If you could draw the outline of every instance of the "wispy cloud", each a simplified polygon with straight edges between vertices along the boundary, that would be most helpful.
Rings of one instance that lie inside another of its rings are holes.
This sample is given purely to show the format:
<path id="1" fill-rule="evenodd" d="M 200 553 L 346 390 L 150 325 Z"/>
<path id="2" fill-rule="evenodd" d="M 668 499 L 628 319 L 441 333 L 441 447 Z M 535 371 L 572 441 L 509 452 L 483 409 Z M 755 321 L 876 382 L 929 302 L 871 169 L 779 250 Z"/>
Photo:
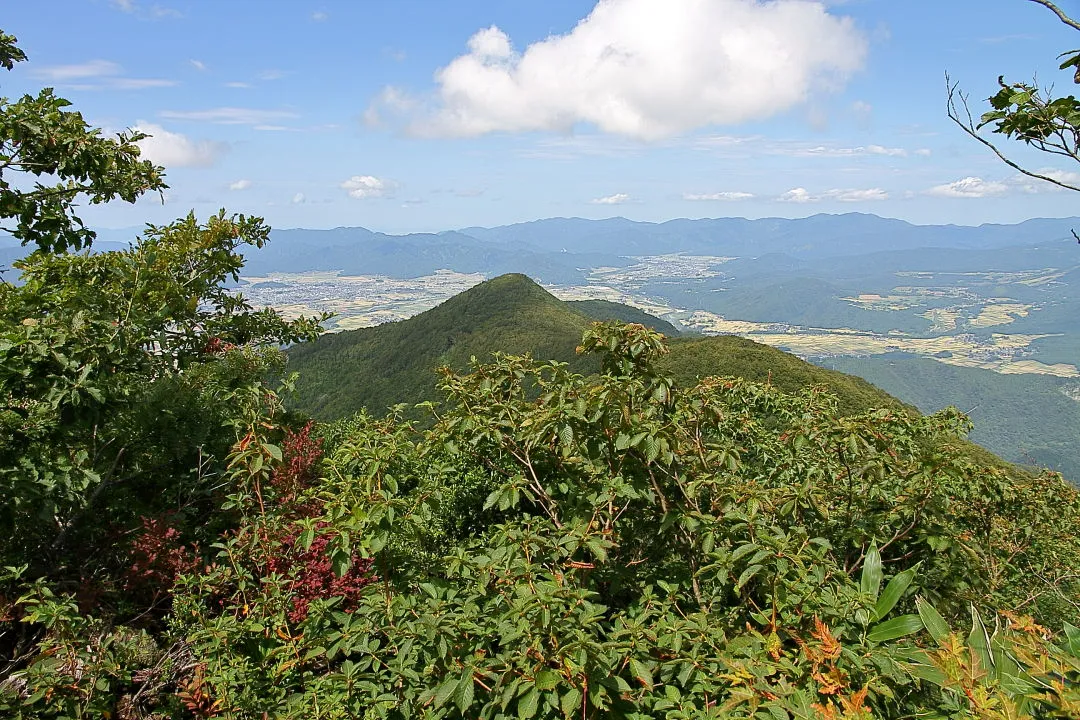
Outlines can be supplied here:
<path id="1" fill-rule="evenodd" d="M 125 77 L 123 67 L 115 62 L 101 59 L 96 59 L 81 63 L 38 67 L 31 70 L 31 77 L 61 87 L 82 90 L 100 90 L 104 89 L 135 90 L 158 87 L 176 86 L 176 81 L 156 78 L 137 78 Z"/>
<path id="2" fill-rule="evenodd" d="M 590 204 L 611 205 L 623 204 L 631 200 L 630 194 L 624 193 L 617 193 L 609 196 L 601 197 L 590 200 Z"/>
<path id="3" fill-rule="evenodd" d="M 205 63 L 197 59 L 190 59 L 189 62 L 191 66 L 200 71 L 206 71 L 207 67 Z"/>
<path id="4" fill-rule="evenodd" d="M 895 147 L 888 147 L 876 144 L 872 145 L 850 147 L 834 146 L 790 146 L 778 145 L 771 149 L 771 153 L 801 157 L 833 157 L 844 158 L 864 156 L 908 157 L 909 153 L 907 149 Z"/>
<path id="5" fill-rule="evenodd" d="M 133 15 L 143 19 L 157 20 L 183 17 L 182 13 L 176 9 L 165 6 L 154 4 L 147 6 L 135 0 L 111 0 L 110 4 L 116 9 L 122 12 Z"/>
<path id="6" fill-rule="evenodd" d="M 285 110 L 272 110 L 234 107 L 221 107 L 202 110 L 181 111 L 175 110 L 164 110 L 159 113 L 161 117 L 169 119 L 239 125 L 273 125 L 276 121 L 292 119 L 300 116 L 296 112 Z"/>
<path id="7" fill-rule="evenodd" d="M 252 185 L 252 181 L 248 179 L 241 179 L 231 183 L 228 186 L 230 191 L 243 191 L 249 189 Z"/>
<path id="8" fill-rule="evenodd" d="M 756 196 L 752 193 L 736 191 L 726 191 L 722 192 L 708 193 L 701 194 L 687 193 L 683 195 L 683 200 L 694 201 L 738 201 L 751 199 Z"/>
<path id="9" fill-rule="evenodd" d="M 988 181 L 978 177 L 970 176 L 953 182 L 935 186 L 925 191 L 927 195 L 949 198 L 956 198 L 973 199 L 1005 195 L 1009 190 L 1008 185 L 1002 182 Z"/>
<path id="10" fill-rule="evenodd" d="M 327 20 L 329 16 L 326 12 L 322 11 L 317 11 L 312 13 L 311 19 L 316 22 L 322 22 Z"/>
<path id="11" fill-rule="evenodd" d="M 854 202 L 884 201 L 889 198 L 888 192 L 880 188 L 858 189 L 830 189 L 820 193 L 812 193 L 805 188 L 798 187 L 785 192 L 776 199 L 781 202 L 799 203 L 797 204 L 825 201 Z"/>

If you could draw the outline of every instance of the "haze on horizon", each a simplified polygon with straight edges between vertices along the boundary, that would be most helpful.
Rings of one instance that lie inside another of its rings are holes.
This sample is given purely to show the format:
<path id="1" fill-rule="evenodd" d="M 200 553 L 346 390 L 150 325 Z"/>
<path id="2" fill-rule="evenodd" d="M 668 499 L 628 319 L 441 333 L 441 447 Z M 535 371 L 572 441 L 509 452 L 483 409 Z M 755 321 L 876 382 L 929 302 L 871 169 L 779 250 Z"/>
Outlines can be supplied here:
<path id="1" fill-rule="evenodd" d="M 528 5 L 498 0 L 370 2 L 212 3 L 189 0 L 59 0 L 48 5 L 25 3 L 6 8 L 6 26 L 31 58 L 7 77 L 2 93 L 12 97 L 48 84 L 107 131 L 136 126 L 154 136 L 143 144 L 146 155 L 168 168 L 167 198 L 84 209 L 89 224 L 113 229 L 166 221 L 193 209 L 201 218 L 221 208 L 263 216 L 276 228 L 357 226 L 393 233 L 502 225 L 548 217 L 623 218 L 644 221 L 707 217 L 801 217 L 822 213 L 865 212 L 919 223 L 977 225 L 1076 215 L 1071 194 L 1016 175 L 946 119 L 944 72 L 950 71 L 980 113 L 999 73 L 1016 80 L 1069 81 L 1057 68 L 1056 50 L 1070 46 L 1070 32 L 1040 6 L 1020 0 L 930 2 L 750 0 L 564 0 Z M 1015 156 L 1035 168 L 1067 173 L 1074 169 L 1012 146 Z"/>

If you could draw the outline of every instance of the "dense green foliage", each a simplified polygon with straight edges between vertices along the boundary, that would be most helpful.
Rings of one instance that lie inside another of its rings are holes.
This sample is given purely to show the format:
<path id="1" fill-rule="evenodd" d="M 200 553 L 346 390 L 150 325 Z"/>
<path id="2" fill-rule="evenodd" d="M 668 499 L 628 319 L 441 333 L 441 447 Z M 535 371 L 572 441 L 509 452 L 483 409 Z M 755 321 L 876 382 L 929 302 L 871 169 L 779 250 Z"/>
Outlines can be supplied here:
<path id="1" fill-rule="evenodd" d="M 1065 379 L 1041 375 L 1004 375 L 988 370 L 947 365 L 930 359 L 896 353 L 882 356 L 863 358 L 833 358 L 823 361 L 831 368 L 862 377 L 892 394 L 905 399 L 927 414 L 951 406 L 963 409 L 973 421 L 972 440 L 989 449 L 1010 462 L 1051 468 L 1060 472 L 1071 481 L 1080 483 L 1080 465 L 1076 453 L 1076 444 L 1080 434 L 1080 401 L 1067 392 L 1079 397 L 1080 386 L 1075 379 Z"/>
<path id="2" fill-rule="evenodd" d="M 199 563 L 179 568 L 167 630 L 158 636 L 83 615 L 40 584 L 14 604 L 25 622 L 41 626 L 40 653 L 9 681 L 0 699 L 18 717 L 72 717 L 103 712 L 192 714 L 196 717 L 649 717 L 900 718 L 933 711 L 957 717 L 1044 717 L 1076 710 L 1080 639 L 1072 628 L 1059 649 L 1022 612 L 1055 625 L 1074 620 L 1080 496 L 1054 477 L 1013 476 L 971 463 L 957 440 L 967 423 L 955 412 L 922 418 L 885 409 L 841 419 L 833 396 L 814 390 L 792 395 L 751 381 L 712 379 L 682 390 L 654 370 L 666 343 L 642 326 L 609 324 L 591 327 L 580 345 L 598 356 L 601 372 L 586 378 L 561 365 L 505 355 L 464 375 L 443 374 L 447 408 L 431 431 L 419 434 L 408 424 L 359 416 L 326 429 L 321 463 L 312 438 L 286 434 L 268 411 L 251 407 L 228 464 L 223 507 L 235 522 Z M 948 627 L 974 622 L 966 642 Z M 986 626 L 995 606 L 1014 610 Z"/>

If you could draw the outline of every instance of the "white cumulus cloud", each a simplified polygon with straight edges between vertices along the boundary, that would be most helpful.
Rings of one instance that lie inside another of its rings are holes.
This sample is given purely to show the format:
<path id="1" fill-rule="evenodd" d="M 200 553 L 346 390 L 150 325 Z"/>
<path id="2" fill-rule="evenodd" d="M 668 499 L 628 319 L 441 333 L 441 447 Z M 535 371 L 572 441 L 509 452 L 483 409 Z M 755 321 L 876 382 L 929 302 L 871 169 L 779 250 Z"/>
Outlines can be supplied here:
<path id="1" fill-rule="evenodd" d="M 777 200 L 784 202 L 805 203 L 817 200 L 805 188 L 799 187 L 790 190 L 782 194 Z"/>
<path id="2" fill-rule="evenodd" d="M 301 204 L 305 203 L 306 199 L 305 195 L 301 192 L 298 192 L 292 197 L 291 202 L 293 204 Z"/>
<path id="3" fill-rule="evenodd" d="M 171 132 L 159 125 L 139 120 L 133 129 L 151 136 L 137 142 L 144 157 L 167 168 L 178 167 L 211 167 L 229 147 L 223 143 L 206 140 L 194 140 L 180 133 Z"/>
<path id="4" fill-rule="evenodd" d="M 608 205 L 624 204 L 630 200 L 630 195 L 625 193 L 618 193 L 608 196 L 596 198 L 589 202 L 593 204 Z"/>
<path id="5" fill-rule="evenodd" d="M 714 125 L 731 125 L 768 117 L 805 102 L 819 91 L 836 89 L 863 66 L 868 44 L 851 19 L 832 14 L 825 3 L 805 0 L 601 0 L 571 32 L 551 36 L 516 52 L 509 36 L 496 26 L 478 31 L 468 42 L 468 51 L 436 72 L 437 93 L 433 108 L 418 119 L 414 110 L 410 130 L 421 135 L 474 136 L 492 132 L 568 131 L 581 122 L 593 125 L 602 131 L 649 140 Z"/>
<path id="6" fill-rule="evenodd" d="M 347 191 L 348 195 L 356 199 L 375 198 L 382 197 L 388 193 L 392 185 L 385 180 L 377 177 L 368 175 L 362 176 L 356 175 L 341 183 L 340 187 Z"/>
<path id="7" fill-rule="evenodd" d="M 933 196 L 952 198 L 981 198 L 1002 195 L 1008 192 L 1009 188 L 1004 182 L 988 181 L 978 177 L 967 177 L 962 179 L 930 188 L 926 193 Z"/>
<path id="8" fill-rule="evenodd" d="M 697 194 L 688 193 L 683 195 L 683 199 L 690 201 L 737 201 L 751 199 L 755 197 L 752 193 L 736 191 L 726 191 L 713 193 Z"/>
<path id="9" fill-rule="evenodd" d="M 248 179 L 241 179 L 236 181 L 229 184 L 229 191 L 242 191 L 247 189 L 252 186 L 252 182 Z"/>

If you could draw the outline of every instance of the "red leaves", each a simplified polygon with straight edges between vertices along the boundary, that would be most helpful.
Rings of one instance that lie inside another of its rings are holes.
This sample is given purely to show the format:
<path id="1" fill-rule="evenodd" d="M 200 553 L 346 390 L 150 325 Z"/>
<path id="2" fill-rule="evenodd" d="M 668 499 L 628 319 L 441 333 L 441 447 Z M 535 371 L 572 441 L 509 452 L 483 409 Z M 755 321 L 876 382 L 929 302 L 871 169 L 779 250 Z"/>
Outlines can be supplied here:
<path id="1" fill-rule="evenodd" d="M 311 600 L 342 597 L 345 612 L 353 609 L 363 588 L 375 581 L 372 561 L 354 554 L 348 571 L 340 577 L 334 572 L 331 555 L 328 551 L 330 537 L 325 534 L 316 534 L 309 548 L 305 551 L 299 541 L 299 532 L 287 537 L 282 543 L 281 552 L 268 562 L 270 571 L 291 579 L 286 589 L 293 595 L 292 608 L 287 615 L 290 622 L 299 623 L 307 617 Z M 318 523 L 317 530 L 325 530 L 327 523 Z"/>
<path id="2" fill-rule="evenodd" d="M 212 337 L 207 343 L 202 350 L 203 355 L 217 355 L 225 353 L 236 348 L 235 344 L 223 340 L 219 337 Z"/>
<path id="3" fill-rule="evenodd" d="M 134 536 L 131 545 L 131 564 L 127 571 L 127 585 L 129 589 L 150 588 L 157 594 L 170 591 L 179 575 L 194 570 L 199 562 L 195 548 L 189 548 L 181 542 L 180 532 L 168 522 L 169 518 L 165 515 L 153 518 L 141 517 L 142 527 Z"/>
<path id="4" fill-rule="evenodd" d="M 281 443 L 282 455 L 282 463 L 275 469 L 271 478 L 271 485 L 285 497 L 293 496 L 299 491 L 309 486 L 318 476 L 318 465 L 323 455 L 322 440 L 311 436 L 314 421 L 310 421 L 297 432 L 287 430 Z"/>

